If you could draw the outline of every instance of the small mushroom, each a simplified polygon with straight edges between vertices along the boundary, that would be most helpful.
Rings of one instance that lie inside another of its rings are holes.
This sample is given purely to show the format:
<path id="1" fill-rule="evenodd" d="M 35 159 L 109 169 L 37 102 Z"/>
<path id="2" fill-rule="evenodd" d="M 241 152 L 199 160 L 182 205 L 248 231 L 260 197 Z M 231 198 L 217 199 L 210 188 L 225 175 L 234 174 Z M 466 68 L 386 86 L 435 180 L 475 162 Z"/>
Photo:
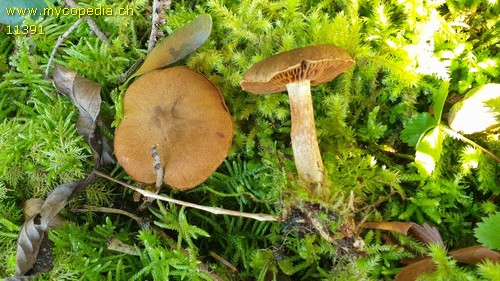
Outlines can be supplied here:
<path id="1" fill-rule="evenodd" d="M 151 148 L 156 145 L 164 170 L 164 183 L 177 190 L 187 190 L 200 184 L 212 174 L 227 156 L 232 141 L 233 127 L 231 117 L 218 88 L 202 75 L 185 67 L 178 66 L 161 70 L 157 70 L 146 73 L 131 84 L 124 96 L 124 118 L 115 133 L 115 152 L 118 161 L 129 175 L 136 181 L 149 184 L 155 183 L 156 179 L 154 160 L 151 154 Z"/>
<path id="2" fill-rule="evenodd" d="M 324 168 L 317 140 L 314 118 L 310 87 L 330 81 L 351 67 L 355 62 L 349 54 L 337 46 L 331 45 L 321 45 L 296 49 L 278 54 L 255 64 L 245 73 L 240 84 L 243 89 L 255 94 L 269 94 L 287 90 L 291 109 L 291 139 L 295 163 L 299 178 L 314 186 L 323 183 L 324 177 Z"/>

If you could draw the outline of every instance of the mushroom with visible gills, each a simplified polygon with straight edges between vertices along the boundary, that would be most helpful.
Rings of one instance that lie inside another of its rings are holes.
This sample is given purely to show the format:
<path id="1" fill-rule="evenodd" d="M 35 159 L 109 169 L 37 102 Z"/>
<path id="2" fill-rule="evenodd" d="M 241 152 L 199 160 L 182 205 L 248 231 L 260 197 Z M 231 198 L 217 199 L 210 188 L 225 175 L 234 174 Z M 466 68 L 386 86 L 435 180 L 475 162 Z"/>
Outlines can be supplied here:
<path id="1" fill-rule="evenodd" d="M 233 133 L 233 125 L 231 117 L 218 88 L 202 75 L 185 67 L 178 66 L 170 68 L 148 72 L 132 83 L 125 94 L 123 107 L 124 113 L 124 118 L 115 133 L 115 153 L 118 161 L 128 174 L 136 181 L 149 184 L 155 183 L 156 177 L 153 158 L 150 149 L 156 145 L 164 170 L 163 182 L 173 188 L 179 190 L 191 189 L 204 181 L 214 172 L 227 156 L 231 145 Z"/>
<path id="2" fill-rule="evenodd" d="M 296 49 L 278 54 L 255 64 L 245 73 L 240 84 L 243 89 L 254 94 L 269 94 L 287 90 L 289 97 L 291 116 L 291 140 L 296 168 L 300 179 L 305 181 L 309 188 L 314 189 L 324 181 L 324 168 L 317 140 L 310 86 L 314 86 L 331 80 L 351 67 L 355 62 L 351 56 L 344 50 L 334 45 L 320 45 Z"/>

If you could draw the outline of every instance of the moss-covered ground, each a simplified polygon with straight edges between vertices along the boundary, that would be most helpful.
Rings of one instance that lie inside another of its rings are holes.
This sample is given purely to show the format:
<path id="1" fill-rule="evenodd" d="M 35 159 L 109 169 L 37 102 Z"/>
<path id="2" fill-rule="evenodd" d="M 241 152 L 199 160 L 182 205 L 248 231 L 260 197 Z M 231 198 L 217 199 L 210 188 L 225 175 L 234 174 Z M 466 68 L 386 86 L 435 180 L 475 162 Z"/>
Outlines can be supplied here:
<path id="1" fill-rule="evenodd" d="M 225 280 L 392 280 L 403 266 L 400 260 L 422 254 L 430 254 L 439 269 L 424 280 L 499 280 L 500 267 L 490 262 L 468 265 L 458 264 L 445 255 L 446 250 L 479 245 L 473 231 L 484 218 L 499 211 L 500 164 L 477 146 L 448 136 L 444 140 L 440 151 L 429 151 L 433 169 L 415 161 L 416 148 L 402 131 L 418 139 L 419 131 L 407 133 L 418 121 L 435 116 L 435 104 L 445 97 L 440 121 L 446 126 L 449 109 L 473 88 L 489 83 L 500 83 L 500 6 L 496 1 L 476 0 L 421 1 L 411 0 L 368 1 L 320 0 L 187 0 L 173 2 L 163 15 L 167 23 L 159 27 L 166 35 L 188 23 L 201 13 L 211 14 L 213 22 L 212 34 L 203 46 L 175 65 L 184 65 L 203 74 L 221 89 L 236 129 L 228 158 L 211 177 L 198 187 L 186 192 L 173 191 L 165 187 L 161 192 L 175 198 L 204 205 L 254 213 L 266 213 L 284 217 L 283 222 L 261 222 L 250 219 L 217 215 L 165 203 L 156 203 L 139 213 L 131 192 L 116 184 L 103 180 L 97 181 L 70 202 L 62 214 L 67 221 L 47 234 L 53 244 L 53 270 L 39 275 L 39 280 L 210 280 L 210 272 Z M 78 18 L 70 15 L 26 20 L 29 24 L 42 25 L 44 34 L 8 35 L 5 28 L 0 34 L 0 221 L 0 277 L 12 276 L 15 270 L 16 238 L 23 221 L 22 203 L 29 198 L 44 198 L 59 184 L 84 178 L 93 169 L 91 150 L 76 130 L 78 110 L 43 76 L 57 38 L 67 31 Z M 256 62 L 280 52 L 316 44 L 334 44 L 346 50 L 356 61 L 355 66 L 334 80 L 312 89 L 318 138 L 329 184 L 318 194 L 310 195 L 297 180 L 290 140 L 290 112 L 287 94 L 252 95 L 239 87 L 243 73 Z M 121 103 L 125 90 L 119 79 L 138 59 L 146 57 L 147 43 L 151 29 L 151 0 L 83 0 L 76 3 L 83 7 L 131 8 L 133 13 L 126 16 L 115 15 L 91 17 L 110 40 L 103 42 L 84 22 L 69 34 L 57 51 L 54 61 L 101 85 L 103 130 L 112 139 L 114 127 L 122 117 Z M 361 228 L 361 223 L 381 221 L 427 223 L 438 228 L 446 247 L 426 246 L 414 238 L 391 232 Z M 500 155 L 500 131 L 493 129 L 466 136 L 493 155 Z M 117 163 L 101 169 L 117 179 L 134 183 Z M 107 241 L 115 237 L 133 248 L 127 253 L 107 250 Z M 124 215 L 94 210 L 103 207 L 126 210 L 142 218 L 140 223 Z M 83 213 L 71 209 L 87 209 Z"/>

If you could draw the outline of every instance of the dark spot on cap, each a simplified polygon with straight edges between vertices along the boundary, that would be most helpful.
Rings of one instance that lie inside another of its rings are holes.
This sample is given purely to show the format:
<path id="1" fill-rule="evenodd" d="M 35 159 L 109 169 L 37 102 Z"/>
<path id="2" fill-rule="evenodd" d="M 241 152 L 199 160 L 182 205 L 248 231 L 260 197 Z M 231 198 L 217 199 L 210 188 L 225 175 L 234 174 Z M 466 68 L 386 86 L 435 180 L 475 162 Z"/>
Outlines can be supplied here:
<path id="1" fill-rule="evenodd" d="M 165 114 L 165 113 L 164 109 L 160 106 L 155 106 L 154 111 L 155 115 L 157 115 L 164 116 Z"/>
<path id="2" fill-rule="evenodd" d="M 222 132 L 216 132 L 216 133 L 219 137 L 224 138 L 225 136 L 226 135 Z"/>
<path id="3" fill-rule="evenodd" d="M 161 120 L 166 118 L 167 115 L 164 109 L 160 106 L 155 106 L 153 112 L 154 110 L 154 115 L 152 116 L 151 121 L 156 127 L 161 127 Z"/>

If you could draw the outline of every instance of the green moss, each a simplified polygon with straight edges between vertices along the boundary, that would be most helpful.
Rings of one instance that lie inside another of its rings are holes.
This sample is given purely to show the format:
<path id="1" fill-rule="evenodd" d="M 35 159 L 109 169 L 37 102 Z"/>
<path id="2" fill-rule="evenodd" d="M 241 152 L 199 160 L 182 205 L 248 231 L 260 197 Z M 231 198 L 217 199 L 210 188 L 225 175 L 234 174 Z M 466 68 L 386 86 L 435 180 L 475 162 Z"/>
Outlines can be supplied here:
<path id="1" fill-rule="evenodd" d="M 181 27 L 201 13 L 211 14 L 214 29 L 207 43 L 180 63 L 203 73 L 221 89 L 236 126 L 233 144 L 228 160 L 202 186 L 188 192 L 171 192 L 170 196 L 201 204 L 257 213 L 288 214 L 284 223 L 268 223 L 233 217 L 223 217 L 168 205 L 156 205 L 143 214 L 152 218 L 151 224 L 163 227 L 177 242 L 177 248 L 159 236 L 158 231 L 117 216 L 66 215 L 73 220 L 50 233 L 56 259 L 52 271 L 43 275 L 41 280 L 123 280 L 164 279 L 167 273 L 175 280 L 208 279 L 199 266 L 198 256 L 206 257 L 202 263 L 227 280 L 262 280 L 267 276 L 278 278 L 285 274 L 296 280 L 356 278 L 366 280 L 390 280 L 399 270 L 399 259 L 414 255 L 408 250 L 385 244 L 381 231 L 362 231 L 356 227 L 352 237 L 362 236 L 367 244 L 364 257 L 342 253 L 339 246 L 325 241 L 314 227 L 299 220 L 294 207 L 303 210 L 318 205 L 317 218 L 339 240 L 346 224 L 363 220 L 428 222 L 437 225 L 448 247 L 474 245 L 473 226 L 484 216 L 498 211 L 494 197 L 499 192 L 498 181 L 499 164 L 478 150 L 452 139 L 445 141 L 439 162 L 430 178 L 421 178 L 414 164 L 415 149 L 400 140 L 401 132 L 414 116 L 433 115 L 431 108 L 442 81 L 449 81 L 449 97 L 462 94 L 478 85 L 500 82 L 499 37 L 499 5 L 484 1 L 449 1 L 437 4 L 414 1 L 358 1 L 211 0 L 207 1 L 173 1 L 171 10 L 166 12 L 167 24 L 160 28 L 167 34 Z M 0 216 L 2 225 L 0 253 L 1 275 L 12 275 L 14 270 L 14 236 L 21 221 L 20 202 L 31 197 L 44 197 L 58 184 L 82 178 L 92 170 L 90 150 L 76 130 L 77 109 L 43 77 L 55 41 L 78 19 L 74 16 L 40 18 L 35 23 L 44 25 L 44 35 L 12 36 L 0 32 L 0 205 L 9 212 Z M 290 143 L 290 114 L 287 94 L 252 95 L 238 87 L 242 75 L 252 64 L 279 52 L 316 44 L 335 44 L 347 50 L 357 61 L 354 67 L 334 80 L 312 89 L 318 137 L 330 184 L 323 197 L 312 199 L 297 182 Z M 134 15 L 92 17 L 109 39 L 103 43 L 84 22 L 67 37 L 56 53 L 55 61 L 71 68 L 102 85 L 103 120 L 119 122 L 124 89 L 119 83 L 120 76 L 140 58 L 145 58 L 150 28 L 151 1 L 79 1 L 83 7 L 132 7 Z M 86 190 L 83 196 L 72 202 L 72 206 L 92 205 L 134 209 L 130 194 L 109 183 L 97 182 Z M 438 279 L 448 274 L 462 278 L 493 278 L 499 271 L 493 264 L 485 263 L 476 268 L 456 265 L 441 248 L 431 247 L 430 253 L 439 269 L 428 278 Z M 500 154 L 498 132 L 493 131 L 469 137 L 496 155 Z M 109 252 L 105 245 L 109 237 L 118 237 L 130 245 L 135 245 L 139 256 Z M 414 252 L 422 253 L 426 250 L 410 237 L 395 236 L 398 242 Z M 237 274 L 210 256 L 211 250 L 239 269 Z M 121 180 L 130 180 L 118 165 L 108 169 Z M 445 114 L 453 101 L 444 104 Z M 187 249 L 189 257 L 182 252 L 181 247 Z"/>

